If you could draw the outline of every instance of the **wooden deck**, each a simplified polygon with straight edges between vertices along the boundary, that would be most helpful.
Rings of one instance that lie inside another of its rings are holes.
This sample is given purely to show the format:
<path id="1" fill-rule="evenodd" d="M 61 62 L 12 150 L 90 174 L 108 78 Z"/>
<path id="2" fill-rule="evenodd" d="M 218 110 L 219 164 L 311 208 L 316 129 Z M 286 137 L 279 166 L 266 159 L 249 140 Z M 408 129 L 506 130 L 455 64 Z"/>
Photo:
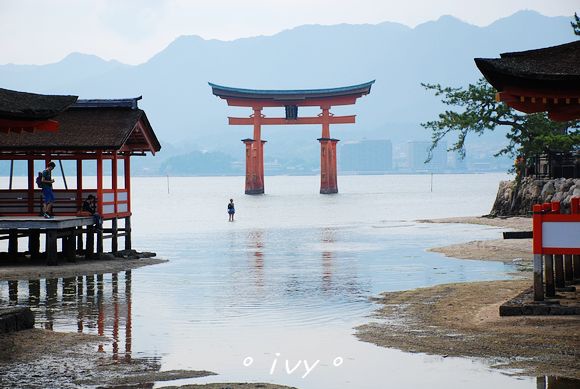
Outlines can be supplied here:
<path id="1" fill-rule="evenodd" d="M 5 217 L 0 217 L 0 230 L 15 229 L 59 229 L 72 228 L 84 226 L 88 226 L 93 224 L 93 217 L 56 216 L 52 219 L 47 219 L 40 216 L 7 216 Z"/>
<path id="2" fill-rule="evenodd" d="M 67 260 L 74 261 L 77 254 L 83 253 L 87 257 L 93 257 L 95 246 L 95 232 L 96 236 L 97 255 L 103 252 L 103 231 L 95 229 L 93 217 L 58 216 L 49 219 L 39 216 L 6 216 L 0 218 L 0 240 L 8 239 L 8 253 L 10 257 L 15 258 L 19 256 L 18 244 L 20 238 L 28 238 L 28 250 L 24 253 L 36 258 L 40 256 L 40 234 L 46 234 L 46 248 L 45 253 L 47 265 L 58 265 L 58 250 L 57 239 L 62 238 L 62 250 Z M 86 245 L 83 251 L 83 236 L 86 236 Z M 115 222 L 115 240 L 117 235 Z"/>

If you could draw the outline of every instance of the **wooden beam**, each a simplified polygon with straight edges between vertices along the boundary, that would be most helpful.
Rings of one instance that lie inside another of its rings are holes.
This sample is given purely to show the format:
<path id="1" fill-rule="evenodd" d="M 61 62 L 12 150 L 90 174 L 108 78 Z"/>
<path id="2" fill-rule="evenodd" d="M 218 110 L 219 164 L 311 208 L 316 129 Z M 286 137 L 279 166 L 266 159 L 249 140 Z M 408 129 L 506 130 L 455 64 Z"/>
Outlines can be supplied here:
<path id="1" fill-rule="evenodd" d="M 321 117 L 302 117 L 295 120 L 288 120 L 284 118 L 276 118 L 264 117 L 260 119 L 260 124 L 265 125 L 295 125 L 299 124 L 304 125 L 323 124 L 324 119 Z M 355 123 L 356 115 L 352 115 L 348 116 L 329 116 L 329 124 L 351 124 Z M 228 117 L 229 123 L 231 125 L 254 125 L 254 118 L 252 117 L 248 118 Z"/>
<path id="2" fill-rule="evenodd" d="M 350 96 L 344 96 L 336 98 L 323 98 L 299 100 L 264 100 L 254 99 L 232 98 L 226 98 L 228 106 L 247 107 L 252 107 L 256 106 L 267 107 L 283 107 L 287 105 L 306 106 L 316 106 L 327 105 L 331 106 L 344 105 L 352 105 L 356 103 L 357 98 L 361 97 L 363 95 L 354 95 Z"/>

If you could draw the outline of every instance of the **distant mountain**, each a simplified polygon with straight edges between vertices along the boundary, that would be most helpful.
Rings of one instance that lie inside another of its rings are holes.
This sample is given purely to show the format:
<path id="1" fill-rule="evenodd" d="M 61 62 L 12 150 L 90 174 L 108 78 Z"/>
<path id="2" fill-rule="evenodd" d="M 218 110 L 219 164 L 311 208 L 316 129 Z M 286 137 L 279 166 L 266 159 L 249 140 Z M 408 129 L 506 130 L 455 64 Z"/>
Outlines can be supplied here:
<path id="1" fill-rule="evenodd" d="M 225 102 L 212 95 L 207 82 L 250 88 L 318 88 L 350 85 L 376 79 L 371 94 L 359 100 L 356 107 L 335 108 L 335 113 L 357 113 L 357 124 L 336 126 L 331 129 L 333 136 L 343 140 L 378 139 L 391 139 L 394 144 L 408 141 L 429 139 L 429 134 L 419 126 L 420 122 L 434 118 L 442 108 L 438 100 L 419 86 L 422 81 L 460 86 L 478 79 L 480 75 L 473 62 L 473 57 L 496 57 L 502 52 L 537 48 L 573 41 L 574 37 L 567 17 L 547 17 L 531 11 L 522 11 L 483 27 L 473 26 L 448 15 L 412 28 L 388 22 L 375 25 L 305 25 L 273 35 L 227 41 L 205 40 L 196 36 L 181 36 L 143 65 L 131 66 L 89 55 L 74 53 L 57 63 L 42 66 L 0 65 L 0 87 L 43 93 L 77 94 L 82 98 L 112 98 L 144 95 L 140 105 L 144 108 L 159 138 L 175 147 L 168 155 L 158 154 L 161 159 L 197 150 L 220 151 L 242 162 L 243 150 L 241 139 L 251 135 L 251 128 L 227 126 L 227 116 L 247 116 L 251 112 L 226 106 Z M 269 141 L 266 147 L 267 158 L 277 158 L 281 160 L 300 159 L 316 165 L 318 158 L 320 128 L 313 126 L 264 128 L 263 137 Z M 478 138 L 478 146 L 493 149 L 502 141 L 501 135 Z"/>

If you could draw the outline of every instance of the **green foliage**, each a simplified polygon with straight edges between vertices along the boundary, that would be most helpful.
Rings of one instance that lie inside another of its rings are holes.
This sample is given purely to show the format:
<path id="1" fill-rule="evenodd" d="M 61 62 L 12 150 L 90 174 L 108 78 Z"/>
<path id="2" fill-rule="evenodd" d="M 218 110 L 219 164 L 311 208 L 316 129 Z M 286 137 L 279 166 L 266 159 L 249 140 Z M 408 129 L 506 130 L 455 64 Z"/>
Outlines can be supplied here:
<path id="1" fill-rule="evenodd" d="M 520 155 L 527 157 L 548 151 L 568 151 L 579 148 L 580 142 L 580 121 L 566 122 L 555 122 L 550 120 L 545 113 L 527 114 L 517 112 L 504 103 L 495 100 L 496 91 L 483 77 L 474 84 L 469 84 L 467 88 L 443 87 L 439 84 L 421 84 L 426 90 L 434 91 L 435 96 L 441 96 L 443 104 L 456 108 L 456 110 L 449 109 L 439 115 L 438 120 L 421 123 L 423 127 L 432 131 L 432 144 L 427 162 L 432 158 L 432 152 L 443 138 L 453 133 L 457 135 L 457 139 L 447 151 L 457 151 L 463 159 L 465 155 L 465 141 L 470 133 L 479 136 L 488 131 L 492 131 L 501 126 L 510 127 L 507 135 L 508 143 L 505 147 L 497 152 L 494 156 L 507 155 L 513 157 Z"/>
<path id="2" fill-rule="evenodd" d="M 580 19 L 577 14 L 576 12 L 574 15 L 574 21 L 570 22 L 573 29 L 575 35 L 580 36 Z"/>

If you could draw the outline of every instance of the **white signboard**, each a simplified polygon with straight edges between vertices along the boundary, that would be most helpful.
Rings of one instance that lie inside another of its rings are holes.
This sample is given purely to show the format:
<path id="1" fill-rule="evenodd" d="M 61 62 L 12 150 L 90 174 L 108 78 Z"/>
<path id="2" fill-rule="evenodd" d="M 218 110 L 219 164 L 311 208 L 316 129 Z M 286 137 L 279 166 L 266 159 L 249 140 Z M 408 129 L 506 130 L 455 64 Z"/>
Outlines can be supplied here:
<path id="1" fill-rule="evenodd" d="M 580 222 L 542 222 L 542 246 L 545 248 L 580 248 Z"/>

